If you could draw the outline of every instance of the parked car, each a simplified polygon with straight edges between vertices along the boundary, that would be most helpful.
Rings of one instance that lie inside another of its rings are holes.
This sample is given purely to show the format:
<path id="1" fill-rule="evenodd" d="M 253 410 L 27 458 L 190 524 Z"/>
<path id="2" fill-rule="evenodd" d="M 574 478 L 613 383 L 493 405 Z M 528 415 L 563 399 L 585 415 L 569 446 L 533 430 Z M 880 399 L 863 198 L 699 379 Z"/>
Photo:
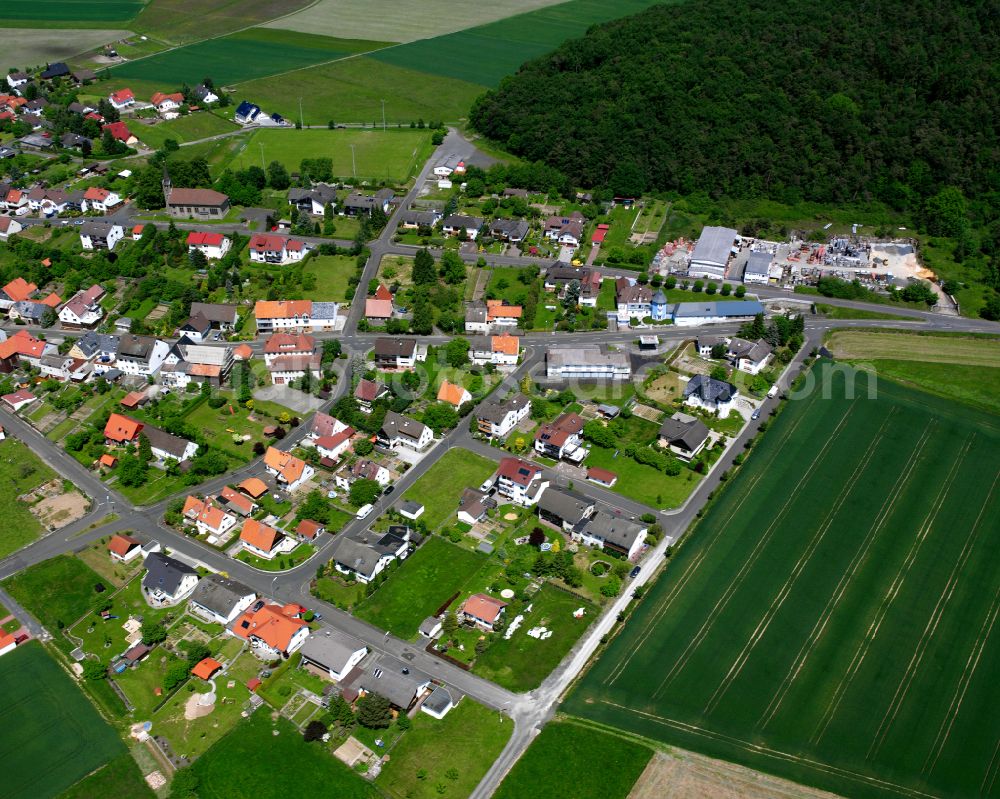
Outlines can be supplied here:
<path id="1" fill-rule="evenodd" d="M 371 504 L 367 504 L 358 509 L 356 514 L 356 518 L 360 520 L 365 518 L 372 513 L 375 507 Z"/>
<path id="2" fill-rule="evenodd" d="M 394 485 L 389 485 L 384 489 L 383 493 L 384 495 L 388 495 L 392 493 L 394 490 Z"/>
<path id="3" fill-rule="evenodd" d="M 633 579 L 637 577 L 641 571 L 641 567 L 637 565 L 630 572 L 629 576 Z"/>
<path id="4" fill-rule="evenodd" d="M 753 411 L 753 412 L 751 416 L 751 420 L 757 420 L 760 416 L 761 410 L 758 408 Z"/>

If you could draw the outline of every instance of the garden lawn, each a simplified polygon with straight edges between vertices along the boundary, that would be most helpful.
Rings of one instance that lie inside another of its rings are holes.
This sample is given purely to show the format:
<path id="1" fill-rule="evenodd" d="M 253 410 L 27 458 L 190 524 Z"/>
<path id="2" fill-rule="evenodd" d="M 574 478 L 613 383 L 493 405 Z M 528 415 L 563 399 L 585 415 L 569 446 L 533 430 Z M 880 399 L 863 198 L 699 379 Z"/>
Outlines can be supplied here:
<path id="1" fill-rule="evenodd" d="M 461 548 L 438 537 L 431 537 L 412 555 L 400 564 L 374 593 L 356 607 L 356 615 L 401 638 L 409 639 L 415 636 L 421 622 L 463 589 L 478 574 L 488 559 L 480 553 Z"/>
<path id="2" fill-rule="evenodd" d="M 291 552 L 277 556 L 269 560 L 254 555 L 242 549 L 237 557 L 240 561 L 260 570 L 267 571 L 284 571 L 295 567 L 309 559 L 317 551 L 313 545 L 306 543 L 300 543 Z"/>
<path id="3" fill-rule="evenodd" d="M 292 784 L 296 795 L 307 797 L 335 796 L 339 799 L 375 799 L 379 793 L 362 778 L 336 759 L 319 743 L 306 743 L 299 732 L 285 719 L 272 721 L 268 713 L 258 712 L 238 725 L 191 766 L 201 782 L 197 791 L 200 799 L 287 799 Z"/>
<path id="4" fill-rule="evenodd" d="M 26 504 L 17 499 L 18 496 L 56 477 L 55 473 L 47 466 L 21 441 L 10 437 L 0 442 L 0 511 L 5 521 L 0 538 L 0 558 L 5 557 L 35 540 L 41 532 L 41 526 Z"/>
<path id="5" fill-rule="evenodd" d="M 678 476 L 669 476 L 651 466 L 639 463 L 626 455 L 620 450 L 616 458 L 615 450 L 587 444 L 591 451 L 584 464 L 588 467 L 599 467 L 615 472 L 618 476 L 618 480 L 610 490 L 655 508 L 673 508 L 679 506 L 698 485 L 702 477 L 684 466 Z"/>
<path id="6" fill-rule="evenodd" d="M 422 476 L 411 487 L 404 495 L 404 499 L 417 501 L 426 507 L 421 517 L 430 531 L 434 530 L 456 513 L 462 492 L 466 488 L 477 488 L 496 471 L 496 463 L 470 451 L 460 448 L 451 448 Z"/>
<path id="7" fill-rule="evenodd" d="M 356 274 L 357 270 L 356 259 L 349 256 L 324 256 L 320 255 L 309 259 L 302 273 L 314 275 L 316 280 L 315 288 L 308 292 L 309 298 L 318 301 L 350 302 L 353 297 L 353 289 L 349 289 L 349 278 Z M 334 224 L 341 222 L 338 217 Z"/>
<path id="8" fill-rule="evenodd" d="M 519 275 L 534 274 L 534 270 L 511 267 L 494 267 L 485 291 L 493 293 L 497 299 L 501 299 L 512 305 L 522 305 L 526 302 L 532 283 L 524 284 L 519 279 Z"/>
<path id="9" fill-rule="evenodd" d="M 145 144 L 155 149 L 161 148 L 167 139 L 172 139 L 180 143 L 191 141 L 240 130 L 236 124 L 213 113 L 206 111 L 201 111 L 151 125 L 134 124 L 132 132 Z"/>
<path id="10" fill-rule="evenodd" d="M 817 303 L 815 307 L 817 312 L 830 319 L 860 319 L 895 320 L 913 320 L 915 317 L 880 312 L 861 309 Z"/>
<path id="11" fill-rule="evenodd" d="M 1000 700 L 1000 686 L 993 677 L 1000 658 L 1000 639 L 991 634 L 1000 608 L 996 564 L 1000 548 L 1000 418 L 881 379 L 873 396 L 867 374 L 821 360 L 811 371 L 796 400 L 785 404 L 762 440 L 714 500 L 629 619 L 565 701 L 563 711 L 857 799 L 924 796 L 995 796 L 996 759 L 995 708 Z"/>
<path id="12" fill-rule="evenodd" d="M 227 165 L 234 170 L 260 164 L 262 145 L 264 162 L 279 161 L 291 172 L 298 172 L 303 158 L 332 158 L 334 177 L 351 179 L 356 172 L 358 178 L 395 183 L 403 183 L 420 168 L 430 152 L 430 133 L 425 130 L 405 129 L 374 130 L 347 129 L 337 130 L 316 130 L 261 129 L 255 132 L 247 142 L 245 148 Z"/>
<path id="13" fill-rule="evenodd" d="M 0 749 L 4 754 L 4 796 L 8 799 L 40 799 L 56 796 L 92 771 L 106 764 L 126 749 L 113 730 L 101 717 L 68 675 L 44 649 L 40 643 L 31 641 L 0 658 L 0 682 L 4 687 L 0 705 Z"/>
<path id="14" fill-rule="evenodd" d="M 398 799 L 433 799 L 439 795 L 436 786 L 443 784 L 449 786 L 448 795 L 468 797 L 502 750 L 513 731 L 513 724 L 501 721 L 496 713 L 466 697 L 440 721 L 422 713 L 417 714 L 410 729 L 389 752 L 390 758 L 376 781 L 376 785 Z M 445 775 L 452 767 L 458 771 L 458 779 L 450 780 Z M 422 768 L 428 773 L 425 779 L 418 779 L 417 774 Z"/>
<path id="15" fill-rule="evenodd" d="M 316 581 L 311 593 L 321 600 L 343 609 L 349 609 L 365 597 L 364 586 L 358 583 L 350 584 L 342 581 L 338 576 L 325 576 Z"/>
<path id="16" fill-rule="evenodd" d="M 59 555 L 16 574 L 3 582 L 4 588 L 24 607 L 55 635 L 62 625 L 69 625 L 81 618 L 91 608 L 93 600 L 98 596 L 93 587 L 102 581 L 98 575 L 81 561 L 67 555 Z M 56 641 L 66 641 L 62 636 L 57 636 Z"/>
<path id="17" fill-rule="evenodd" d="M 571 795 L 575 799 L 626 799 L 652 756 L 652 749 L 614 734 L 585 726 L 573 721 L 556 721 L 547 724 L 507 775 L 495 794 L 496 799 L 522 799 L 528 795 L 536 799 L 562 799 Z"/>
<path id="18" fill-rule="evenodd" d="M 559 589 L 547 583 L 529 600 L 532 610 L 509 640 L 499 634 L 494 636 L 491 644 L 476 660 L 473 672 L 515 692 L 521 692 L 537 687 L 559 663 L 595 618 L 598 611 L 596 606 L 579 596 Z M 540 640 L 527 635 L 527 630 L 543 625 L 554 633 L 548 639 Z M 585 609 L 585 615 L 579 619 L 573 617 L 573 612 L 581 607 Z"/>
<path id="19" fill-rule="evenodd" d="M 263 427 L 273 424 L 272 420 L 256 416 L 254 422 L 249 419 L 251 413 L 245 408 L 239 405 L 231 395 L 226 394 L 227 403 L 218 408 L 212 408 L 206 401 L 199 404 L 185 416 L 185 420 L 202 433 L 211 446 L 221 450 L 235 460 L 244 463 L 254 459 L 253 449 L 254 443 L 263 440 Z M 251 440 L 237 444 L 234 440 L 233 435 L 251 435 Z"/>
<path id="20" fill-rule="evenodd" d="M 112 68 L 111 75 L 121 83 L 132 79 L 163 82 L 176 87 L 183 83 L 197 85 L 209 74 L 218 85 L 226 85 L 261 77 L 279 74 L 376 48 L 380 43 L 342 40 L 334 38 L 260 28 L 251 28 L 224 37 L 205 40 L 126 63 Z"/>
<path id="21" fill-rule="evenodd" d="M 119 797 L 123 799 L 154 799 L 155 795 L 145 782 L 136 762 L 128 752 L 113 759 L 103 767 L 87 776 L 59 795 L 58 799 L 94 799 L 94 797 Z"/>

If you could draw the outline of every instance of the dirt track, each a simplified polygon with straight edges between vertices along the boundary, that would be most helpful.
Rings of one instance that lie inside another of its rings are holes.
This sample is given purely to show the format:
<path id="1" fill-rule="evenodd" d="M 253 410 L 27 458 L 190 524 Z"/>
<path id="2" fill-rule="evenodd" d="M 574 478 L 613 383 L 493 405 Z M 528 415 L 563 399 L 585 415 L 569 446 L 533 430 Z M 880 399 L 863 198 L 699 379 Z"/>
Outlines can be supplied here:
<path id="1" fill-rule="evenodd" d="M 658 753 L 651 760 L 630 793 L 628 799 L 840 799 L 836 795 L 794 783 L 740 766 L 682 750 L 672 750 L 670 754 Z"/>

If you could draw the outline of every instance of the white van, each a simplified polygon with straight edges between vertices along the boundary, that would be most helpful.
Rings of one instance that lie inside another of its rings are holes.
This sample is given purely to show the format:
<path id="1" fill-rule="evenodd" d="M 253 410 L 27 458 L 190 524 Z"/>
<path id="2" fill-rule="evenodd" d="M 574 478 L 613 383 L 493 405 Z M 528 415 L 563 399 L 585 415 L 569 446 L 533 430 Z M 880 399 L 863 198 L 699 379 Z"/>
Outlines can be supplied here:
<path id="1" fill-rule="evenodd" d="M 779 389 L 778 385 L 776 384 L 769 389 L 767 396 L 771 398 L 777 396 Z"/>
<path id="2" fill-rule="evenodd" d="M 360 520 L 365 518 L 370 515 L 374 508 L 373 504 L 367 504 L 358 509 L 356 514 L 356 518 Z"/>

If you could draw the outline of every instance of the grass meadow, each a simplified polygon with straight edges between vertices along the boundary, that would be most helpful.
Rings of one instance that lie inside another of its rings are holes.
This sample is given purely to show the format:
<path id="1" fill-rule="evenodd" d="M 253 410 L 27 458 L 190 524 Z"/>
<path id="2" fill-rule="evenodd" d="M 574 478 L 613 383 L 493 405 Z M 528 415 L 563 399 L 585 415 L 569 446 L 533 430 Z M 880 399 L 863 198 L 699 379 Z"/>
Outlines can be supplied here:
<path id="1" fill-rule="evenodd" d="M 875 399 L 869 399 L 867 374 L 823 363 L 812 372 L 829 391 L 818 388 L 786 406 L 761 444 L 708 509 L 637 610 L 564 704 L 566 712 L 851 797 L 999 796 L 995 716 L 1000 690 L 993 676 L 1000 665 L 1000 646 L 991 632 L 1000 610 L 1000 583 L 995 566 L 1000 549 L 1000 420 L 882 379 Z"/>
<path id="2" fill-rule="evenodd" d="M 309 4 L 309 0 L 241 0 L 237 3 L 227 0 L 150 0 L 134 22 L 134 29 L 144 34 L 175 44 L 203 39 L 208 35 L 215 37 L 246 28 L 289 14 Z"/>
<path id="3" fill-rule="evenodd" d="M 571 796 L 575 799 L 625 799 L 652 756 L 652 749 L 613 734 L 588 727 L 572 721 L 554 721 L 547 724 L 507 775 L 495 793 L 496 799 L 521 799 L 527 795 L 538 799 L 561 799 Z"/>
<path id="4" fill-rule="evenodd" d="M 3 795 L 9 799 L 41 799 L 58 795 L 83 777 L 107 763 L 125 749 L 114 730 L 104 721 L 65 672 L 37 642 L 30 642 L 0 658 L 0 682 L 4 687 L 0 708 L 0 748 L 4 753 L 4 782 Z"/>
<path id="5" fill-rule="evenodd" d="M 55 634 L 62 624 L 68 626 L 80 619 L 89 610 L 96 595 L 94 587 L 101 579 L 98 574 L 80 560 L 67 555 L 60 555 L 35 565 L 3 581 L 4 588 L 48 629 Z M 59 635 L 57 641 L 65 640 Z"/>
<path id="6" fill-rule="evenodd" d="M 271 29 L 253 28 L 220 38 L 201 41 L 117 66 L 110 71 L 112 75 L 121 80 L 132 78 L 162 82 L 168 86 L 177 86 L 185 82 L 196 86 L 205 76 L 211 76 L 217 85 L 225 85 L 298 69 L 380 47 L 381 43 L 339 39 Z M 286 92 L 291 87 L 286 81 Z"/>
<path id="7" fill-rule="evenodd" d="M 160 122 L 155 125 L 147 125 L 133 124 L 133 132 L 144 144 L 158 150 L 168 138 L 181 143 L 196 140 L 239 130 L 236 124 L 211 112 L 201 111 L 171 120 Z"/>
<path id="8" fill-rule="evenodd" d="M 446 453 L 405 493 L 404 499 L 417 501 L 425 506 L 425 512 L 421 517 L 430 531 L 435 530 L 457 512 L 462 492 L 465 488 L 478 488 L 497 468 L 495 463 L 471 451 L 454 447 Z"/>
<path id="9" fill-rule="evenodd" d="M 56 476 L 55 472 L 46 465 L 23 443 L 17 439 L 9 438 L 0 442 L 0 488 L 2 492 L 0 499 L 0 509 L 6 521 L 0 537 L 0 557 L 4 557 L 34 541 L 41 532 L 41 524 L 32 513 L 28 505 L 18 500 L 18 496 L 39 486 Z"/>

